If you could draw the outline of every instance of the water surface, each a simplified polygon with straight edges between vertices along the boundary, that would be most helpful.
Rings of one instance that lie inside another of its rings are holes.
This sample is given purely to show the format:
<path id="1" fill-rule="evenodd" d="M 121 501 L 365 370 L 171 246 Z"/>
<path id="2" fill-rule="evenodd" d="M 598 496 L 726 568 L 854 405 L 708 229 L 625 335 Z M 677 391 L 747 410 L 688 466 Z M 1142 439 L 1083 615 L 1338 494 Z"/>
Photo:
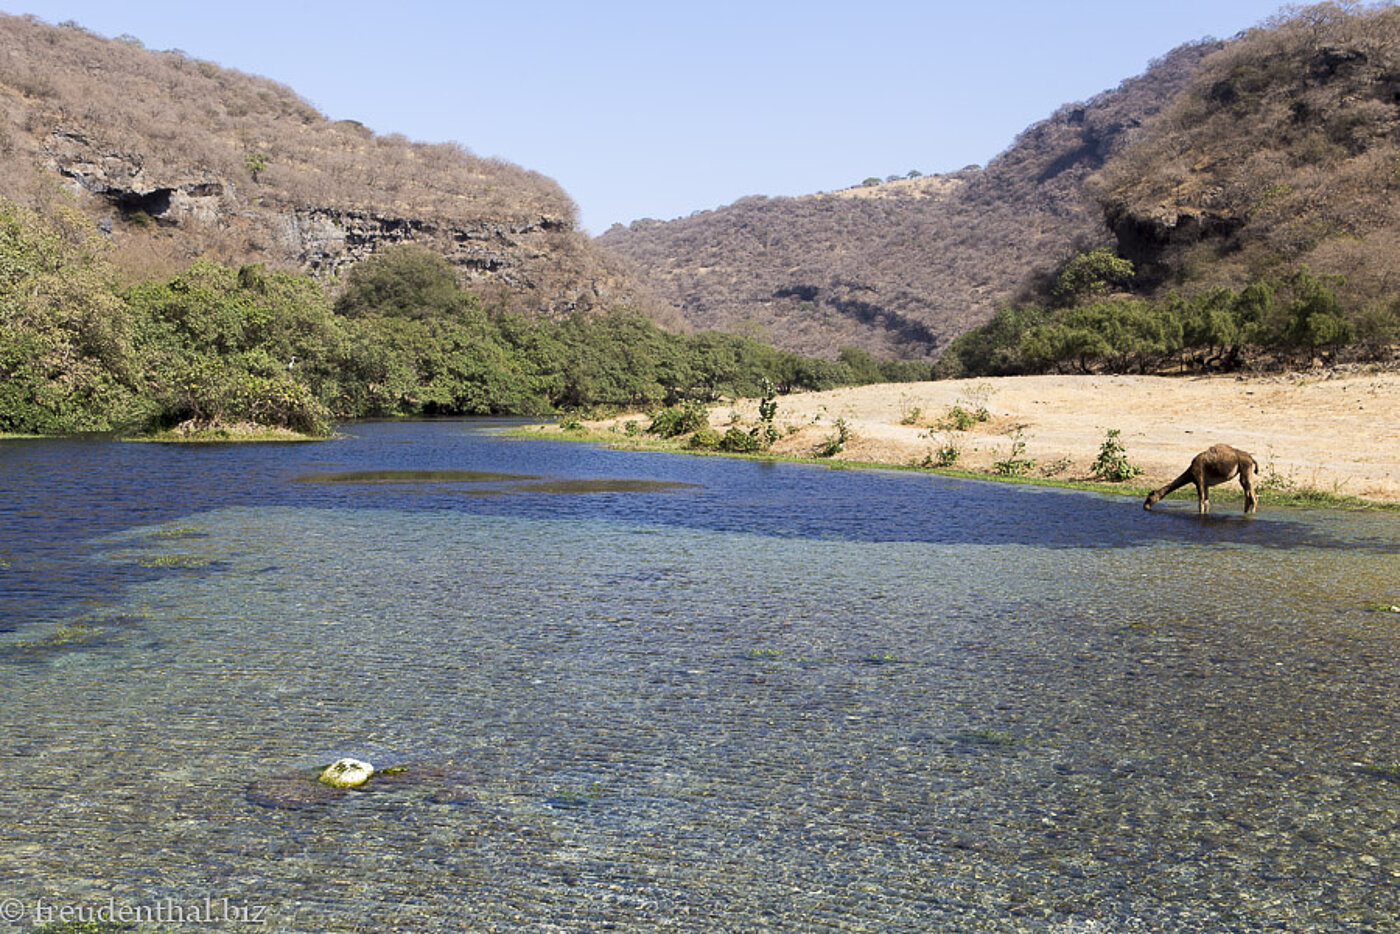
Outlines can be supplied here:
<path id="1" fill-rule="evenodd" d="M 876 471 L 859 472 L 508 440 L 467 422 L 352 425 L 349 438 L 327 444 L 187 447 L 79 440 L 0 444 L 0 684 L 0 898 L 75 904 L 201 903 L 206 897 L 265 907 L 269 930 L 1387 931 L 1400 929 L 1400 748 L 1395 735 L 1400 615 L 1375 611 L 1396 593 L 1400 522 L 1393 514 L 1271 510 L 1250 521 L 1228 512 L 1201 521 L 1187 498 L 1145 514 L 1133 500 Z M 318 797 L 308 775 L 343 754 L 399 769 L 352 793 Z"/>

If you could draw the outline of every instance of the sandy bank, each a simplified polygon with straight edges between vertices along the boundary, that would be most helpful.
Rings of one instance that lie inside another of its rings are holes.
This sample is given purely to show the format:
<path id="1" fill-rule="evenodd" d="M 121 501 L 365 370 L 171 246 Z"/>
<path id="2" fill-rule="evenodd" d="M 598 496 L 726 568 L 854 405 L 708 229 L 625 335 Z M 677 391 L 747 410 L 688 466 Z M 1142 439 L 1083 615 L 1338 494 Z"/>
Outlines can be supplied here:
<path id="1" fill-rule="evenodd" d="M 810 455 L 832 434 L 836 420 L 843 418 L 855 436 L 837 459 L 898 464 L 921 462 L 934 450 L 950 443 L 960 450 L 956 467 L 979 470 L 1008 457 L 1018 430 L 1038 474 L 1046 470 L 1063 479 L 1086 479 L 1108 429 L 1119 429 L 1130 462 L 1143 469 L 1138 485 L 1160 485 L 1180 474 L 1195 453 L 1219 441 L 1252 452 L 1265 476 L 1304 488 L 1387 501 L 1400 501 L 1400 372 L 1252 377 L 1041 376 L 880 385 L 783 396 L 778 401 L 777 427 L 787 433 L 773 448 L 777 454 Z M 992 418 L 964 432 L 937 427 L 951 406 L 985 406 Z M 750 425 L 756 417 L 756 402 L 743 400 L 711 409 L 711 424 L 722 432 L 734 419 Z"/>

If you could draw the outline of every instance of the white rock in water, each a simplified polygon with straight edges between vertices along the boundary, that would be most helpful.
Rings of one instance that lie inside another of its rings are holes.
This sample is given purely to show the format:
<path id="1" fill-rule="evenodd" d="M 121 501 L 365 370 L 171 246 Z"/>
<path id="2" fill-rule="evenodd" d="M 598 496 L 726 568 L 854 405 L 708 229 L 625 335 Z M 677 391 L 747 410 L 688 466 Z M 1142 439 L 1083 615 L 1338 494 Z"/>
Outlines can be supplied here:
<path id="1" fill-rule="evenodd" d="M 357 787 L 364 784 L 374 774 L 375 768 L 369 763 L 351 758 L 342 758 L 325 768 L 319 775 L 319 781 L 332 787 L 341 788 Z"/>

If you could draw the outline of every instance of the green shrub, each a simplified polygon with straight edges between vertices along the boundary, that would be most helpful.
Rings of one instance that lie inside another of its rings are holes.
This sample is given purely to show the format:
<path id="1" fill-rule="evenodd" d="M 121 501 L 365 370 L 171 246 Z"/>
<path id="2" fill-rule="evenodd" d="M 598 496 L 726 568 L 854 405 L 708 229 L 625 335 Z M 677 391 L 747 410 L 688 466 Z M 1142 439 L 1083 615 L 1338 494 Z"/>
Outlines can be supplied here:
<path id="1" fill-rule="evenodd" d="M 649 433 L 665 438 L 675 437 L 708 427 L 708 409 L 703 403 L 692 400 L 682 405 L 669 407 L 658 412 L 646 430 Z"/>
<path id="2" fill-rule="evenodd" d="M 1122 482 L 1141 474 L 1141 469 L 1127 460 L 1125 448 L 1120 439 L 1121 431 L 1117 429 L 1109 429 L 1092 468 L 1092 473 L 1096 478 L 1112 482 Z"/>
<path id="3" fill-rule="evenodd" d="M 1024 457 L 1026 446 L 1022 433 L 1019 429 L 1013 436 L 1012 449 L 1007 459 L 993 463 L 994 472 L 1002 476 L 1017 477 L 1026 475 L 1035 465 L 1035 460 Z"/>
<path id="4" fill-rule="evenodd" d="M 757 431 L 746 431 L 736 426 L 728 429 L 719 443 L 720 449 L 727 452 L 738 453 L 752 453 L 762 450 L 763 445 Z"/>
<path id="5" fill-rule="evenodd" d="M 948 468 L 955 465 L 962 451 L 949 439 L 926 458 L 926 465 L 942 468 Z"/>
<path id="6" fill-rule="evenodd" d="M 718 432 L 711 428 L 705 427 L 695 431 L 687 443 L 688 447 L 693 449 L 712 450 L 720 447 L 723 439 Z"/>
<path id="7" fill-rule="evenodd" d="M 986 384 L 978 384 L 963 398 L 959 398 L 955 404 L 947 409 L 943 418 L 939 420 L 937 427 L 944 430 L 969 431 L 977 424 L 990 421 L 991 414 L 987 407 L 987 397 L 992 389 Z"/>
<path id="8" fill-rule="evenodd" d="M 946 430 L 969 431 L 978 421 L 975 415 L 960 405 L 953 405 L 946 412 L 944 418 L 939 421 L 938 426 Z"/>
<path id="9" fill-rule="evenodd" d="M 820 457 L 832 457 L 842 452 L 846 444 L 853 440 L 854 433 L 844 418 L 838 417 L 834 423 L 835 432 L 827 437 L 816 453 Z"/>

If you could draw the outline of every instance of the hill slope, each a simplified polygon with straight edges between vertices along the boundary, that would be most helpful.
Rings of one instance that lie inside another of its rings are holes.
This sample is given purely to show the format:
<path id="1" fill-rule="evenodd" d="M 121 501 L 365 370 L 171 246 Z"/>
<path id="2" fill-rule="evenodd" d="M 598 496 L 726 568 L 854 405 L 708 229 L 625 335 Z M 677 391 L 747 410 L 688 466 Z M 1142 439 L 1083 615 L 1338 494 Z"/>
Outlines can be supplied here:
<path id="1" fill-rule="evenodd" d="M 178 51 L 152 52 L 133 41 L 103 39 L 73 25 L 54 27 L 29 17 L 0 16 L 0 193 L 21 203 L 43 201 L 58 179 L 117 244 L 117 258 L 135 274 L 169 273 L 201 254 L 235 264 L 254 261 L 331 276 L 385 243 L 413 240 L 447 255 L 471 286 L 491 297 L 528 310 L 555 313 L 631 300 L 636 292 L 617 262 L 575 229 L 575 205 L 553 180 L 498 160 L 477 158 L 456 144 L 419 144 L 398 136 L 378 136 L 354 121 L 330 121 L 285 86 L 187 57 Z"/>
<path id="2" fill-rule="evenodd" d="M 934 356 L 952 337 L 986 320 L 996 306 L 1016 294 L 1031 271 L 1063 261 L 1078 247 L 1111 242 L 1098 206 L 1085 190 L 1086 179 L 1137 137 L 1139 126 L 1183 89 L 1203 58 L 1220 46 L 1212 43 L 1179 48 L 1153 64 L 1146 73 L 1082 104 L 1069 105 L 1027 130 L 986 168 L 796 198 L 746 198 L 730 206 L 668 222 L 648 220 L 609 230 L 597 241 L 632 260 L 651 288 L 695 327 L 758 328 L 782 347 L 804 353 L 830 355 L 847 343 L 878 354 L 913 358 Z"/>
<path id="3" fill-rule="evenodd" d="M 1374 300 L 1400 289 L 1394 272 L 1400 252 L 1400 8 L 1356 10 L 1328 4 L 1314 7 L 1247 33 L 1204 61 L 1186 88 L 1144 128 L 1137 142 L 1108 163 L 1090 182 L 1116 238 L 1118 252 L 1139 265 L 1139 289 L 1231 287 L 1307 265 L 1315 272 L 1344 276 L 1343 291 L 1354 304 Z"/>

